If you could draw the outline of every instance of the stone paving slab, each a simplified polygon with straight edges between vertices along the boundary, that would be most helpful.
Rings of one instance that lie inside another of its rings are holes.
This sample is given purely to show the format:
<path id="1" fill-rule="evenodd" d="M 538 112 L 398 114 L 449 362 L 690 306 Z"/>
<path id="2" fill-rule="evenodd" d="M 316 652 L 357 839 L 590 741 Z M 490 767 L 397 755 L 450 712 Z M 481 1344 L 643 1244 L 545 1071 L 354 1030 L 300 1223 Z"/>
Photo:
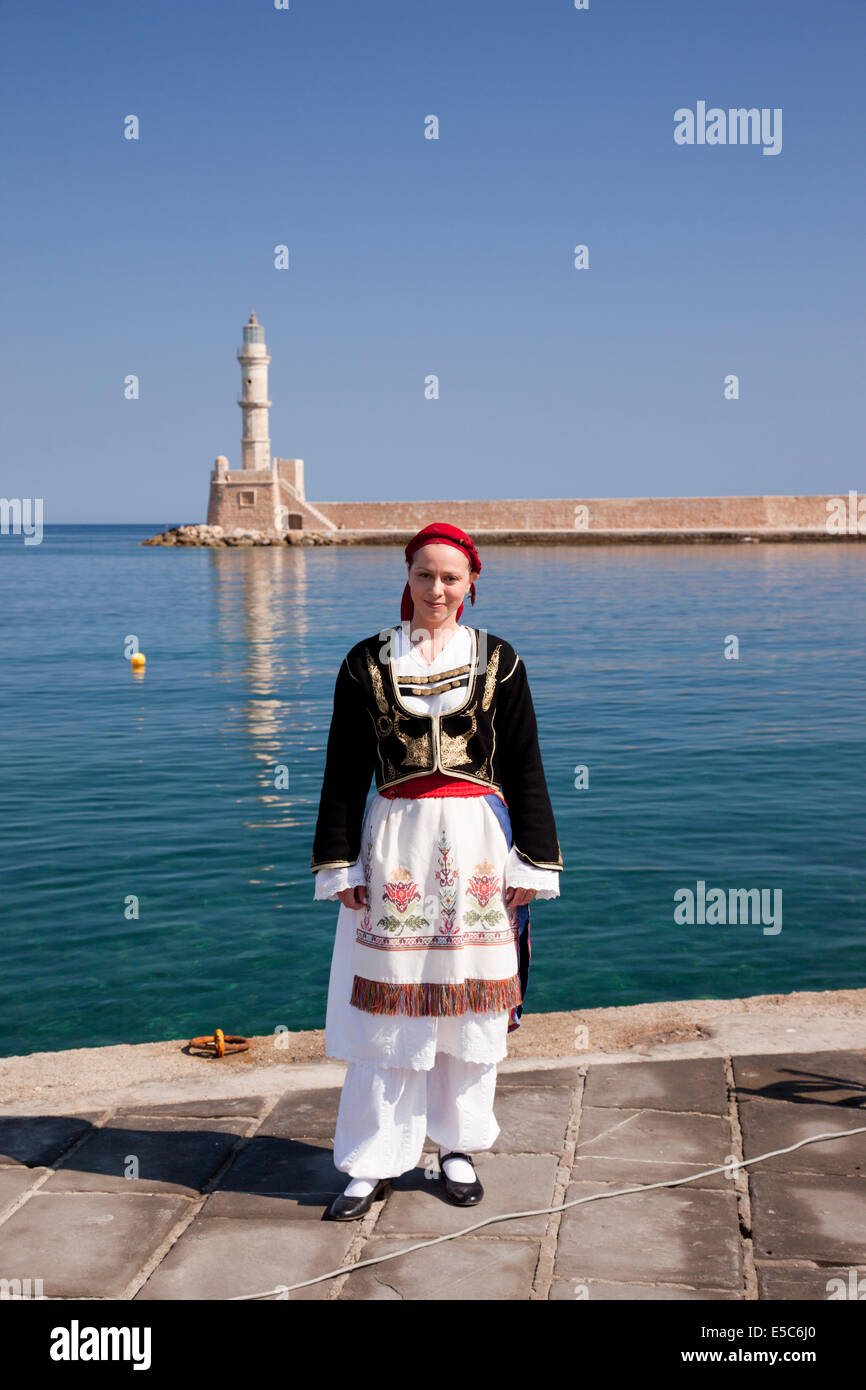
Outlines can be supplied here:
<path id="1" fill-rule="evenodd" d="M 464 1301 L 529 1300 L 539 1253 L 539 1242 L 489 1241 L 464 1237 L 360 1270 L 348 1278 L 340 1295 L 340 1301 L 409 1300 Z M 406 1241 L 373 1237 L 362 1247 L 360 1260 L 404 1248 Z"/>
<path id="2" fill-rule="evenodd" d="M 531 1087 L 547 1088 L 564 1086 L 571 1090 L 579 1084 L 585 1071 L 585 1066 L 576 1063 L 574 1066 L 554 1066 L 547 1068 L 534 1068 L 530 1066 L 517 1070 L 497 1070 L 497 1095 L 513 1086 L 522 1088 Z"/>
<path id="3" fill-rule="evenodd" d="M 78 1115 L 21 1116 L 0 1115 L 0 1164 L 51 1165 L 102 1117 L 103 1111 L 88 1111 Z"/>
<path id="4" fill-rule="evenodd" d="M 220 1300 L 258 1293 L 313 1277 L 343 1266 L 354 1232 L 354 1223 L 325 1222 L 315 1226 L 305 1223 L 264 1220 L 256 1218 L 217 1218 L 189 1226 L 138 1294 L 135 1301 L 176 1300 Z M 336 1285 L 333 1279 L 290 1293 L 291 1300 L 322 1301 Z"/>
<path id="5" fill-rule="evenodd" d="M 826 1263 L 863 1264 L 866 1260 L 866 1182 L 861 1178 L 763 1173 L 758 1171 L 750 1177 L 753 1238 L 756 1258 L 812 1261 Z"/>
<path id="6" fill-rule="evenodd" d="M 715 1115 L 644 1110 L 624 1110 L 588 1107 L 582 1110 L 574 1170 L 576 1179 L 616 1180 L 621 1185 L 643 1185 L 671 1178 L 682 1178 L 725 1163 L 732 1151 L 733 1140 L 729 1120 Z M 719 1173 L 695 1180 L 694 1187 L 724 1189 L 730 1187 L 730 1179 Z"/>
<path id="7" fill-rule="evenodd" d="M 593 1107 L 608 1106 L 617 1109 L 635 1108 L 723 1115 L 727 1112 L 727 1090 L 723 1058 L 694 1058 L 661 1062 L 639 1062 L 627 1064 L 597 1064 L 589 1066 L 583 1104 Z"/>
<path id="8" fill-rule="evenodd" d="M 259 1117 L 269 1105 L 268 1097 L 259 1096 L 235 1096 L 226 1098 L 191 1099 L 158 1103 L 132 1103 L 118 1106 L 114 1113 L 120 1117 L 131 1115 L 142 1116 L 174 1116 L 211 1118 L 244 1117 Z"/>
<path id="9" fill-rule="evenodd" d="M 21 1165 L 0 1168 L 0 1220 L 30 1187 L 34 1187 L 40 1179 L 53 1170 L 46 1167 L 29 1167 Z"/>
<path id="10" fill-rule="evenodd" d="M 851 1051 L 787 1054 L 766 1054 L 734 1057 L 732 1063 L 738 1105 L 756 1099 L 786 1101 L 798 1103 L 820 1101 L 826 1106 L 866 1107 L 866 1053 Z"/>
<path id="11" fill-rule="evenodd" d="M 742 1258 L 737 1225 L 736 1194 L 684 1187 L 656 1189 L 588 1203 L 563 1212 L 555 1263 L 555 1277 L 595 1278 L 624 1283 L 680 1283 L 695 1287 L 741 1289 L 743 1284 Z M 570 1182 L 565 1201 L 614 1188 L 615 1183 Z"/>
<path id="12" fill-rule="evenodd" d="M 198 1219 L 207 1217 L 271 1219 L 280 1223 L 288 1220 L 319 1221 L 334 1199 L 346 1186 L 348 1177 L 334 1167 L 332 1145 L 323 1141 L 298 1141 L 258 1135 L 246 1144 L 231 1166 L 218 1180 Z"/>
<path id="13" fill-rule="evenodd" d="M 866 1263 L 859 1266 L 815 1266 L 803 1265 L 790 1267 L 757 1264 L 757 1275 L 759 1298 L 769 1300 L 827 1301 L 832 1299 L 860 1301 L 866 1298 Z"/>
<path id="14" fill-rule="evenodd" d="M 463 1209 L 448 1200 L 436 1166 L 434 1179 L 426 1178 L 424 1169 L 418 1168 L 397 1178 L 376 1226 L 376 1235 L 405 1234 L 434 1236 L 460 1230 L 478 1221 L 511 1211 L 533 1210 L 552 1205 L 558 1159 L 555 1155 L 497 1154 L 491 1152 L 477 1155 L 474 1166 L 486 1193 L 481 1203 Z M 478 1238 L 505 1239 L 516 1236 L 544 1236 L 548 1220 L 546 1214 L 498 1222 L 474 1234 Z"/>
<path id="15" fill-rule="evenodd" d="M 844 1131 L 866 1124 L 866 1111 L 821 1104 L 794 1104 L 777 1100 L 743 1106 L 740 1120 L 743 1138 L 744 1156 L 756 1155 L 787 1147 L 817 1133 Z M 768 1158 L 755 1168 L 755 1172 L 828 1173 L 866 1177 L 866 1134 L 856 1134 L 847 1139 L 805 1145 L 791 1153 Z M 866 1226 L 866 1211 L 863 1219 Z"/>
<path id="16" fill-rule="evenodd" d="M 2 1226 L 2 1276 L 42 1278 L 44 1297 L 69 1299 L 90 1298 L 119 1299 L 180 1218 L 190 1210 L 188 1198 L 142 1194 L 63 1193 L 43 1194 L 40 1190 L 8 1218 Z"/>
<path id="17" fill-rule="evenodd" d="M 260 1135 L 299 1139 L 319 1138 L 329 1140 L 333 1138 L 337 1117 L 341 1092 L 339 1087 L 291 1092 L 278 1101 L 258 1131 Z"/>
<path id="18" fill-rule="evenodd" d="M 682 1285 L 648 1284 L 625 1284 L 599 1280 L 553 1279 L 549 1295 L 550 1301 L 735 1301 L 742 1300 L 743 1294 L 731 1289 L 695 1289 Z"/>
<path id="19" fill-rule="evenodd" d="M 96 1191 L 170 1192 L 195 1197 L 223 1164 L 244 1131 L 244 1124 L 238 1120 L 163 1116 L 118 1117 L 102 1128 L 95 1129 L 71 1155 L 60 1162 L 55 1173 L 42 1187 L 45 1192 Z M 138 1162 L 138 1177 L 126 1177 L 132 1157 Z"/>
<path id="20" fill-rule="evenodd" d="M 545 1089 L 532 1087 L 525 1090 L 513 1087 L 507 1088 L 494 1098 L 494 1114 L 501 1131 L 490 1151 L 496 1153 L 544 1153 L 559 1152 L 563 1144 L 572 1102 L 572 1089 L 563 1087 Z"/>

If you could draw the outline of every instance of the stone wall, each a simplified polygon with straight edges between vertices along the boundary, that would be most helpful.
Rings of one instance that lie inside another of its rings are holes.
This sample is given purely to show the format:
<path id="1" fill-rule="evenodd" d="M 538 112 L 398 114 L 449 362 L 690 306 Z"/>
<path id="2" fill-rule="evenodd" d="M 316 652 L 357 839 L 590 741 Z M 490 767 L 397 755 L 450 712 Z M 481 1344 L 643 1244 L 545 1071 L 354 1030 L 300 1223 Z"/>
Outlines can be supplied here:
<path id="1" fill-rule="evenodd" d="M 237 528 L 277 535 L 276 517 L 296 536 L 308 533 L 338 538 L 342 531 L 361 541 L 368 535 L 411 535 L 432 521 L 448 521 L 470 532 L 506 540 L 520 538 L 553 541 L 653 538 L 732 539 L 752 532 L 769 537 L 833 539 L 841 528 L 828 526 L 828 495 L 781 495 L 736 497 L 582 498 L 543 499 L 309 502 L 303 495 L 303 464 L 301 460 L 276 460 L 276 470 L 230 470 L 222 457 L 211 476 L 207 523 L 229 532 Z M 837 493 L 848 516 L 861 512 L 860 536 L 866 536 L 866 498 L 860 499 Z M 843 525 L 848 538 L 857 538 L 855 518 L 853 528 Z"/>
<path id="2" fill-rule="evenodd" d="M 273 473 L 269 470 L 241 470 L 212 472 L 207 520 L 208 525 L 220 525 L 227 531 L 237 527 L 273 532 L 276 500 L 275 483 Z"/>
<path id="3" fill-rule="evenodd" d="M 665 498 L 595 498 L 365 502 L 316 502 L 316 508 L 341 529 L 403 530 L 413 533 L 431 521 L 446 520 L 469 532 L 491 530 L 684 530 L 721 529 L 744 530 L 765 528 L 826 530 L 827 495 L 815 496 L 776 496 Z"/>

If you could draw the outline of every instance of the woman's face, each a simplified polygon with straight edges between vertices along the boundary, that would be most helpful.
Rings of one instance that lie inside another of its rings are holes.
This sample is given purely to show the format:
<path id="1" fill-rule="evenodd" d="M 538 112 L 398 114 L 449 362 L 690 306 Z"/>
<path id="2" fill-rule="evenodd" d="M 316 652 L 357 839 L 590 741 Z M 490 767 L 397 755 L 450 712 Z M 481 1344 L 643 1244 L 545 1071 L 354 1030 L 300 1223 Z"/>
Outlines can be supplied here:
<path id="1" fill-rule="evenodd" d="M 408 573 L 408 581 L 414 606 L 414 623 L 424 625 L 430 630 L 455 622 L 457 611 L 467 596 L 471 584 L 477 576 L 477 572 L 471 571 L 468 557 L 452 546 L 434 543 L 420 548 L 413 556 Z"/>

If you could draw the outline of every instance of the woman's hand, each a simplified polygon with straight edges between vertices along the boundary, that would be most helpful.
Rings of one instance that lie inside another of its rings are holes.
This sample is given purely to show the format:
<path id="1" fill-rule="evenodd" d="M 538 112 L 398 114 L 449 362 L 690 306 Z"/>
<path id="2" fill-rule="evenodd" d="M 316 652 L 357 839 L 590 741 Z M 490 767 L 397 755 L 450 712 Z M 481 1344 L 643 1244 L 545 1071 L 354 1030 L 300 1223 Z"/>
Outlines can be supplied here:
<path id="1" fill-rule="evenodd" d="M 523 888 L 509 887 L 506 891 L 505 901 L 508 908 L 512 907 L 517 908 L 530 902 L 537 895 L 537 890 L 529 888 Z"/>
<path id="2" fill-rule="evenodd" d="M 358 910 L 366 905 L 366 888 L 363 884 L 354 886 L 343 890 L 338 894 L 339 899 L 346 907 L 354 910 Z"/>

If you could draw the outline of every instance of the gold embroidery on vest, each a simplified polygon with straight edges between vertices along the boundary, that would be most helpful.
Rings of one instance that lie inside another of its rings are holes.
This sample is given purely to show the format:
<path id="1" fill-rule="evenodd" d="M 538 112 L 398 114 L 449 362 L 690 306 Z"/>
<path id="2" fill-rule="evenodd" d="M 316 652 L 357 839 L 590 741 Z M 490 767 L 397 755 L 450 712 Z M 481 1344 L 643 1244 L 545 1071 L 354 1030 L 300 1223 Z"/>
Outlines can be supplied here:
<path id="1" fill-rule="evenodd" d="M 412 736 L 402 731 L 400 725 L 406 720 L 406 716 L 396 710 L 394 717 L 394 733 L 403 745 L 405 750 L 402 762 L 404 766 L 415 766 L 429 770 L 432 766 L 432 753 L 430 741 L 430 733 L 426 732 L 419 737 Z"/>
<path id="2" fill-rule="evenodd" d="M 488 664 L 482 701 L 482 707 L 485 711 L 489 708 L 493 695 L 499 663 L 501 650 L 501 643 L 495 649 Z"/>
<path id="3" fill-rule="evenodd" d="M 366 650 L 366 657 L 368 672 L 370 676 L 377 705 L 380 711 L 387 712 L 389 708 L 384 690 L 381 673 L 369 650 Z"/>
<path id="4" fill-rule="evenodd" d="M 468 753 L 468 741 L 476 732 L 477 724 L 475 713 L 477 708 L 477 704 L 464 714 L 471 719 L 471 726 L 465 734 L 451 735 L 446 734 L 440 727 L 440 754 L 443 767 L 453 767 L 471 763 L 471 759 Z"/>

